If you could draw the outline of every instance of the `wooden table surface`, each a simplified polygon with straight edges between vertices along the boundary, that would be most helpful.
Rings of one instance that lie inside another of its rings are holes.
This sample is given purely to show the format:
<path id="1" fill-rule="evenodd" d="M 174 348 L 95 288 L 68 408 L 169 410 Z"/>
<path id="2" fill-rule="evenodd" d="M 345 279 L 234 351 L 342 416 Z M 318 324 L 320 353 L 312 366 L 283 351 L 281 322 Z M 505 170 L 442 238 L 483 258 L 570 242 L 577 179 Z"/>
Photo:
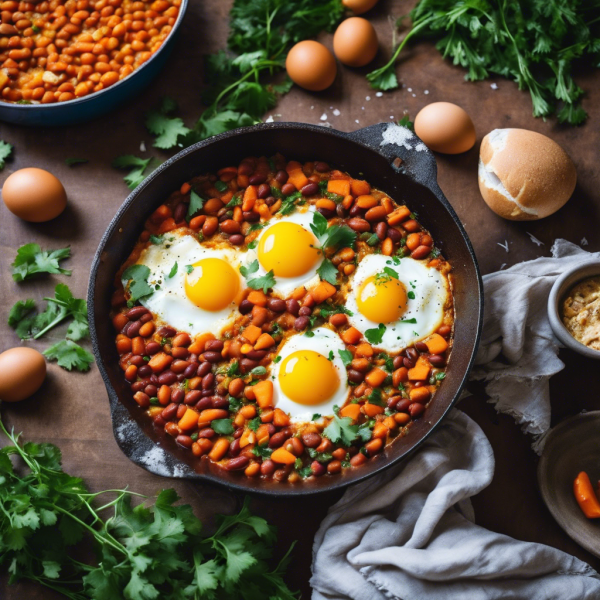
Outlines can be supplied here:
<path id="1" fill-rule="evenodd" d="M 310 93 L 294 88 L 271 113 L 275 119 L 326 124 L 346 132 L 379 122 L 400 119 L 406 111 L 412 118 L 427 103 L 443 100 L 463 105 L 474 121 L 479 140 L 493 128 L 515 127 L 530 129 L 548 135 L 562 145 L 577 165 L 579 180 L 573 198 L 561 211 L 542 221 L 526 223 L 505 222 L 490 211 L 480 197 L 476 178 L 479 142 L 470 152 L 456 156 L 438 155 L 439 183 L 466 227 L 484 274 L 508 265 L 549 254 L 553 241 L 560 236 L 578 244 L 585 237 L 591 250 L 600 251 L 600 217 L 598 151 L 600 144 L 600 81 L 592 70 L 583 69 L 577 81 L 588 93 L 583 103 L 591 118 L 582 128 L 570 128 L 532 118 L 530 96 L 517 90 L 515 83 L 499 78 L 474 84 L 463 80 L 464 71 L 444 61 L 430 43 L 422 43 L 406 49 L 396 70 L 403 88 L 378 98 L 363 77 L 371 68 L 354 69 L 340 68 L 334 87 L 322 93 Z M 191 1 L 178 41 L 167 67 L 146 92 L 125 107 L 89 124 L 53 129 L 28 128 L 1 124 L 0 137 L 15 146 L 14 158 L 0 174 L 0 184 L 12 171 L 29 166 L 45 168 L 56 174 L 66 186 L 70 202 L 62 216 L 47 224 L 28 224 L 14 217 L 0 202 L 0 351 L 20 344 L 5 320 L 10 306 L 19 299 L 49 296 L 57 282 L 67 282 L 77 297 L 85 297 L 91 261 L 101 235 L 128 192 L 120 173 L 110 168 L 111 159 L 120 154 L 150 155 L 139 151 L 141 141 L 161 160 L 168 156 L 151 150 L 152 139 L 143 126 L 143 114 L 167 93 L 179 102 L 182 116 L 190 126 L 201 113 L 202 55 L 225 47 L 230 0 Z M 93 490 L 124 487 L 149 495 L 171 485 L 193 506 L 198 516 L 210 525 L 216 512 L 234 512 L 241 499 L 214 485 L 163 480 L 134 465 L 119 450 L 112 435 L 107 396 L 96 366 L 88 374 L 70 373 L 50 364 L 46 383 L 36 395 L 22 404 L 1 406 L 3 420 L 30 440 L 54 442 L 62 448 L 65 471 L 83 477 Z M 567 537 L 550 516 L 541 499 L 536 482 L 536 457 L 530 447 L 531 441 L 509 417 L 497 414 L 478 390 L 459 407 L 477 421 L 491 441 L 497 459 L 494 482 L 473 500 L 478 524 L 523 540 L 546 543 L 578 556 L 598 570 L 600 562 Z M 298 540 L 289 577 L 291 587 L 302 590 L 304 599 L 310 597 L 309 584 L 312 541 L 323 515 L 340 494 L 330 494 L 310 500 L 252 500 L 252 509 L 280 528 L 278 552 L 283 553 L 292 540 Z M 598 364 L 564 351 L 565 370 L 551 381 L 554 423 L 581 410 L 600 409 L 600 384 L 595 369 Z M 48 249 L 71 245 L 73 255 L 66 266 L 74 271 L 70 278 L 50 276 L 19 284 L 12 282 L 9 268 L 19 245 L 35 241 Z M 415 1 L 382 1 L 368 16 L 378 31 L 382 48 L 375 64 L 381 64 L 389 55 L 392 33 L 389 17 L 407 13 Z M 0 597 L 9 599 L 50 600 L 56 596 L 32 585 L 7 586 L 6 578 L 0 579 Z M 65 335 L 59 327 L 43 339 L 27 344 L 42 350 Z M 89 158 L 89 164 L 70 168 L 64 162 L 67 157 Z M 323 42 L 331 48 L 331 35 L 322 35 Z M 542 246 L 532 243 L 529 233 L 543 242 Z M 508 251 L 498 245 L 507 242 Z"/>

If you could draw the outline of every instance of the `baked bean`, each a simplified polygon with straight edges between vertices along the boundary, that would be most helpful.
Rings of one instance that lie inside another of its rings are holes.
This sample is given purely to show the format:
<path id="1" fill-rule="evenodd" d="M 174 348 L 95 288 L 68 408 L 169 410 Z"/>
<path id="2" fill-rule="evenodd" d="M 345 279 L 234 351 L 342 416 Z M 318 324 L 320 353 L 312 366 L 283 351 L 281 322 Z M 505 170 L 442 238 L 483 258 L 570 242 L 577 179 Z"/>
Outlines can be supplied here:
<path id="1" fill-rule="evenodd" d="M 208 390 L 213 389 L 215 381 L 215 378 L 213 373 L 209 372 L 202 379 L 202 389 L 204 390 Z"/>
<path id="2" fill-rule="evenodd" d="M 421 245 L 411 252 L 411 258 L 418 260 L 426 258 L 431 252 L 431 247 L 423 245 Z"/>
<path id="3" fill-rule="evenodd" d="M 185 394 L 184 390 L 180 388 L 177 388 L 172 390 L 171 394 L 171 398 L 172 402 L 179 404 L 183 402 L 185 395 Z"/>
<path id="4" fill-rule="evenodd" d="M 363 464 L 367 461 L 367 457 L 363 454 L 359 452 L 354 456 L 350 459 L 350 463 L 353 467 L 357 467 Z"/>
<path id="5" fill-rule="evenodd" d="M 212 398 L 209 396 L 205 396 L 202 398 L 196 403 L 195 407 L 198 411 L 202 411 L 206 409 L 212 408 Z M 203 391 L 202 394 L 204 393 Z"/>
<path id="6" fill-rule="evenodd" d="M 244 221 L 251 223 L 258 222 L 260 219 L 260 215 L 258 212 L 250 211 L 243 211 L 242 216 Z"/>
<path id="7" fill-rule="evenodd" d="M 138 367 L 135 365 L 129 365 L 126 370 L 125 373 L 125 379 L 128 381 L 132 382 L 136 380 L 137 376 Z"/>
<path id="8" fill-rule="evenodd" d="M 410 369 L 414 368 L 416 363 L 416 362 L 406 357 L 403 360 L 403 364 L 405 368 Z"/>
<path id="9" fill-rule="evenodd" d="M 446 337 L 450 335 L 451 331 L 451 327 L 447 325 L 443 325 L 438 328 L 437 333 L 439 333 L 442 337 Z"/>
<path id="10" fill-rule="evenodd" d="M 183 403 L 189 405 L 194 404 L 198 402 L 201 398 L 201 392 L 198 390 L 193 390 L 186 393 L 184 399 Z"/>
<path id="11" fill-rule="evenodd" d="M 369 223 L 365 220 L 361 218 L 352 218 L 346 223 L 350 228 L 357 232 L 362 233 L 370 231 L 371 227 Z"/>
<path id="12" fill-rule="evenodd" d="M 446 358 L 442 355 L 430 355 L 428 359 L 431 365 L 437 368 L 439 368 L 445 366 L 446 362 Z"/>
<path id="13" fill-rule="evenodd" d="M 333 444 L 329 439 L 323 438 L 321 442 L 317 448 L 316 447 L 317 452 L 321 453 L 325 453 L 330 452 L 333 448 Z"/>
<path id="14" fill-rule="evenodd" d="M 341 313 L 337 313 L 337 314 L 332 315 L 329 320 L 330 324 L 335 327 L 341 327 L 347 324 L 347 317 L 345 314 Z"/>
<path id="15" fill-rule="evenodd" d="M 386 218 L 387 214 L 385 207 L 381 206 L 377 206 L 368 210 L 365 215 L 365 219 L 368 221 L 380 221 Z"/>
<path id="16" fill-rule="evenodd" d="M 323 173 L 329 171 L 329 166 L 326 162 L 318 161 L 314 163 L 314 168 L 316 172 Z"/>
<path id="17" fill-rule="evenodd" d="M 144 315 L 149 313 L 148 309 L 142 306 L 135 306 L 125 313 L 127 318 L 131 321 L 134 321 L 140 318 Z"/>
<path id="18" fill-rule="evenodd" d="M 173 372 L 171 370 L 167 370 L 162 373 L 158 376 L 158 380 L 159 384 L 164 385 L 171 385 L 177 381 L 177 375 Z"/>
<path id="19" fill-rule="evenodd" d="M 283 431 L 280 431 L 271 436 L 268 442 L 269 448 L 277 448 L 283 445 L 283 444 L 288 437 Z"/>
<path id="20" fill-rule="evenodd" d="M 405 351 L 406 357 L 413 361 L 417 361 L 419 355 L 416 349 L 412 347 L 405 349 Z"/>
<path id="21" fill-rule="evenodd" d="M 405 398 L 403 398 L 397 402 L 395 407 L 396 411 L 401 412 L 407 412 L 411 403 L 410 399 Z"/>
<path id="22" fill-rule="evenodd" d="M 321 436 L 317 433 L 312 432 L 308 432 L 301 435 L 302 441 L 306 447 L 311 448 L 316 448 L 321 442 Z"/>
<path id="23" fill-rule="evenodd" d="M 341 472 L 342 464 L 341 466 L 341 461 L 337 460 L 333 460 L 327 464 L 327 472 L 331 474 L 336 474 Z"/>
<path id="24" fill-rule="evenodd" d="M 316 194 L 319 190 L 319 188 L 318 184 L 314 182 L 310 182 L 302 187 L 301 192 L 303 196 L 312 196 Z"/>
<path id="25" fill-rule="evenodd" d="M 267 178 L 267 174 L 257 173 L 251 176 L 250 176 L 248 181 L 250 185 L 255 185 L 257 186 L 265 182 Z"/>
<path id="26" fill-rule="evenodd" d="M 220 223 L 220 229 L 225 233 L 231 235 L 240 233 L 240 224 L 232 219 L 227 219 Z"/>
<path id="27" fill-rule="evenodd" d="M 216 363 L 222 360 L 222 357 L 221 352 L 211 351 L 207 351 L 209 352 L 204 352 L 203 355 L 206 361 L 208 361 L 212 363 Z"/>
<path id="28" fill-rule="evenodd" d="M 260 361 L 265 358 L 267 354 L 267 350 L 253 350 L 245 354 L 247 359 L 249 359 L 253 361 Z"/>
<path id="29" fill-rule="evenodd" d="M 285 301 L 279 298 L 269 298 L 267 301 L 267 307 L 272 311 L 280 313 L 286 311 L 286 305 Z"/>
<path id="30" fill-rule="evenodd" d="M 248 457 L 244 456 L 238 456 L 238 457 L 230 459 L 222 466 L 229 471 L 243 470 L 247 467 L 250 461 Z"/>
<path id="31" fill-rule="evenodd" d="M 302 316 L 310 316 L 312 313 L 312 308 L 311 308 L 308 306 L 302 306 L 299 310 L 299 315 Z"/>
<path id="32" fill-rule="evenodd" d="M 361 372 L 354 369 L 350 369 L 347 373 L 348 380 L 352 382 L 353 383 L 361 383 L 364 379 L 364 373 Z"/>
<path id="33" fill-rule="evenodd" d="M 319 462 L 315 460 L 311 463 L 310 467 L 313 475 L 317 477 L 319 477 L 323 475 L 327 472 L 327 467 Z"/>
<path id="34" fill-rule="evenodd" d="M 241 234 L 234 234 L 229 237 L 229 242 L 233 245 L 237 246 L 241 246 L 245 243 L 245 239 L 243 235 Z"/>
<path id="35" fill-rule="evenodd" d="M 173 218 L 176 223 L 181 223 L 185 218 L 188 210 L 188 206 L 182 202 L 175 207 L 173 214 Z"/>
<path id="36" fill-rule="evenodd" d="M 423 404 L 417 403 L 412 403 L 408 408 L 409 415 L 413 418 L 417 418 L 422 415 L 425 411 L 425 407 Z"/>
<path id="37" fill-rule="evenodd" d="M 212 396 L 211 399 L 211 407 L 217 409 L 228 409 L 229 407 L 229 401 L 227 397 L 217 396 Z"/>
<path id="38" fill-rule="evenodd" d="M 267 459 L 262 462 L 260 467 L 260 471 L 262 475 L 267 477 L 272 476 L 274 472 L 276 467 L 275 463 L 271 460 Z"/>
<path id="39" fill-rule="evenodd" d="M 210 216 L 206 218 L 206 220 L 202 226 L 202 232 L 205 237 L 211 237 L 216 231 L 218 227 L 219 223 L 217 217 Z"/>
<path id="40" fill-rule="evenodd" d="M 386 238 L 388 227 L 385 221 L 381 221 L 376 225 L 375 230 L 375 232 L 378 238 L 383 241 Z"/>
<path id="41" fill-rule="evenodd" d="M 192 362 L 186 368 L 183 372 L 183 375 L 184 379 L 190 379 L 194 377 L 196 375 L 197 371 L 197 363 Z"/>
<path id="42" fill-rule="evenodd" d="M 401 232 L 397 229 L 393 227 L 388 227 L 387 234 L 387 236 L 391 239 L 394 244 L 400 243 L 403 237 Z"/>
<path id="43" fill-rule="evenodd" d="M 281 191 L 285 196 L 290 195 L 297 191 L 296 186 L 291 183 L 286 183 L 281 187 Z"/>
<path id="44" fill-rule="evenodd" d="M 298 331 L 301 331 L 307 328 L 310 322 L 308 317 L 306 316 L 301 316 L 297 318 L 296 318 L 294 322 L 294 329 Z"/>
<path id="45" fill-rule="evenodd" d="M 143 378 L 152 376 L 152 369 L 147 365 L 143 365 L 138 368 L 138 375 Z"/>
<path id="46" fill-rule="evenodd" d="M 240 304 L 238 308 L 239 312 L 243 315 L 250 313 L 252 310 L 254 305 L 249 301 L 249 300 L 245 299 L 240 302 Z"/>
<path id="47" fill-rule="evenodd" d="M 204 377 L 211 372 L 212 367 L 211 363 L 207 362 L 203 362 L 198 366 L 197 375 L 197 376 L 202 378 Z"/>
<path id="48" fill-rule="evenodd" d="M 257 192 L 257 196 L 261 199 L 265 199 L 269 197 L 271 192 L 270 186 L 269 185 L 265 183 L 261 183 L 258 187 Z"/>
<path id="49" fill-rule="evenodd" d="M 169 421 L 174 418 L 177 412 L 179 404 L 171 403 L 173 404 L 170 404 L 163 410 L 161 414 L 162 418 L 166 421 Z"/>
<path id="50" fill-rule="evenodd" d="M 139 391 L 134 394 L 134 399 L 139 406 L 143 408 L 148 408 L 150 404 L 150 399 L 148 395 L 143 392 Z"/>
<path id="51" fill-rule="evenodd" d="M 286 308 L 289 313 L 295 316 L 299 315 L 300 306 L 297 300 L 292 298 L 291 298 L 286 301 Z"/>
<path id="52" fill-rule="evenodd" d="M 275 174 L 275 179 L 278 183 L 282 185 L 286 183 L 287 182 L 289 177 L 288 173 L 284 170 L 280 170 Z"/>
<path id="53" fill-rule="evenodd" d="M 235 438 L 231 443 L 229 447 L 229 451 L 228 451 L 230 455 L 235 457 L 236 456 L 241 452 L 241 447 L 239 437 L 241 436 L 241 432 L 236 439 L 234 433 L 234 438 Z"/>
<path id="54" fill-rule="evenodd" d="M 141 328 L 143 324 L 138 320 L 136 321 L 130 322 L 126 327 L 126 329 L 125 333 L 129 338 L 133 338 L 138 336 Z"/>
<path id="55" fill-rule="evenodd" d="M 415 343 L 415 347 L 418 352 L 422 353 L 426 353 L 428 352 L 428 348 L 426 344 L 424 342 L 420 341 L 419 341 Z"/>
<path id="56" fill-rule="evenodd" d="M 244 382 L 241 378 L 237 378 L 232 380 L 229 384 L 228 389 L 229 394 L 234 397 L 238 397 L 242 394 L 244 387 Z"/>
<path id="57" fill-rule="evenodd" d="M 169 326 L 161 326 L 157 331 L 157 333 L 160 337 L 165 338 L 169 338 L 174 337 L 177 333 L 175 329 Z"/>
<path id="58" fill-rule="evenodd" d="M 193 444 L 193 440 L 190 436 L 186 435 L 178 435 L 176 438 L 176 442 L 183 447 L 187 448 L 191 448 L 192 444 Z"/>

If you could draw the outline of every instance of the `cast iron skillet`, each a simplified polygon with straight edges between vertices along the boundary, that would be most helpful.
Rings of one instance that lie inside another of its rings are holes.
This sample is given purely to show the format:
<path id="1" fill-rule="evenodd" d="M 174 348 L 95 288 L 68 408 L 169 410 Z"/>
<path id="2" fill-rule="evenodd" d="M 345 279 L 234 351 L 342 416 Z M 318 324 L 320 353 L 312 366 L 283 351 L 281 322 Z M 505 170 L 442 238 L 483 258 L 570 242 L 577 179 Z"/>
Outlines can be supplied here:
<path id="1" fill-rule="evenodd" d="M 184 150 L 163 164 L 128 197 L 115 216 L 102 239 L 92 265 L 88 295 L 90 329 L 96 360 L 108 392 L 115 436 L 123 452 L 135 463 L 158 475 L 211 481 L 240 491 L 282 496 L 305 495 L 340 488 L 364 479 L 396 463 L 414 449 L 432 432 L 456 401 L 465 382 L 477 348 L 483 311 L 482 283 L 471 244 L 457 216 L 437 184 L 435 158 L 408 129 L 384 122 L 349 134 L 313 125 L 296 123 L 272 123 L 226 132 Z M 364 465 L 339 476 L 315 478 L 294 484 L 249 478 L 240 473 L 227 472 L 204 460 L 194 459 L 190 451 L 178 448 L 171 437 L 155 430 L 151 422 L 131 398 L 132 394 L 119 365 L 109 313 L 115 273 L 131 251 L 149 214 L 183 183 L 196 175 L 234 164 L 249 155 L 272 155 L 279 151 L 287 158 L 301 161 L 322 160 L 357 177 L 362 177 L 400 203 L 406 203 L 419 217 L 453 267 L 456 318 L 454 346 L 446 377 L 423 417 L 415 422 L 408 433 Z"/>

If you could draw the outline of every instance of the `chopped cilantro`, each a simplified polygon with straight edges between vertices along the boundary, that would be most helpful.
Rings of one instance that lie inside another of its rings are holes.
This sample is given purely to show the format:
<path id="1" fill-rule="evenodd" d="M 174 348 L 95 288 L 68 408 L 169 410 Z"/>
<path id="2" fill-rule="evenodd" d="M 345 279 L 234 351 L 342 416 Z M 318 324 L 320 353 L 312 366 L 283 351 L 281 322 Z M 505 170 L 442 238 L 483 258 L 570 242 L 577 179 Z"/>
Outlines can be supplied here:
<path id="1" fill-rule="evenodd" d="M 204 205 L 204 199 L 199 196 L 193 188 L 190 193 L 190 201 L 187 212 L 186 219 L 188 222 L 199 213 L 202 209 Z"/>
<path id="2" fill-rule="evenodd" d="M 353 357 L 352 352 L 348 350 L 338 350 L 338 353 L 343 363 L 346 367 L 352 363 Z"/>
<path id="3" fill-rule="evenodd" d="M 187 274 L 191 274 L 194 269 L 193 265 L 189 264 L 185 266 L 185 270 Z"/>
<path id="4" fill-rule="evenodd" d="M 365 332 L 365 336 L 368 341 L 372 344 L 379 344 L 382 342 L 383 336 L 386 330 L 385 324 L 380 323 L 377 328 L 367 329 Z"/>
<path id="5" fill-rule="evenodd" d="M 215 189 L 222 193 L 228 189 L 228 184 L 220 180 L 219 180 L 215 182 Z"/>
<path id="6" fill-rule="evenodd" d="M 414 300 L 415 298 L 415 294 L 412 290 L 408 292 L 407 295 L 408 298 Z"/>
<path id="7" fill-rule="evenodd" d="M 358 429 L 358 425 L 353 425 L 352 419 L 349 417 L 339 417 L 335 413 L 332 420 L 329 424 L 323 431 L 323 435 L 329 439 L 335 444 L 340 444 L 344 446 L 348 446 L 353 442 L 356 437 Z"/>
<path id="8" fill-rule="evenodd" d="M 174 277 L 178 270 L 178 264 L 179 263 L 175 262 L 172 267 L 167 277 L 170 279 L 170 278 Z"/>
<path id="9" fill-rule="evenodd" d="M 267 372 L 266 368 L 263 366 L 259 366 L 254 368 L 250 371 L 250 375 L 255 376 L 261 376 L 266 374 Z"/>
<path id="10" fill-rule="evenodd" d="M 228 418 L 222 419 L 216 419 L 211 422 L 211 428 L 217 433 L 223 435 L 229 435 L 233 433 L 234 429 L 232 419 Z"/>
<path id="11" fill-rule="evenodd" d="M 149 239 L 152 244 L 157 245 L 161 244 L 164 240 L 163 236 L 161 235 L 155 236 L 157 235 L 150 235 L 150 237 Z"/>
<path id="12" fill-rule="evenodd" d="M 20 282 L 25 280 L 36 274 L 45 273 L 71 275 L 71 270 L 62 269 L 59 265 L 59 261 L 66 259 L 70 256 L 70 247 L 50 251 L 42 250 L 38 244 L 30 243 L 22 246 L 17 250 L 17 254 L 14 261 L 11 265 L 12 269 L 12 276 L 15 281 Z"/>

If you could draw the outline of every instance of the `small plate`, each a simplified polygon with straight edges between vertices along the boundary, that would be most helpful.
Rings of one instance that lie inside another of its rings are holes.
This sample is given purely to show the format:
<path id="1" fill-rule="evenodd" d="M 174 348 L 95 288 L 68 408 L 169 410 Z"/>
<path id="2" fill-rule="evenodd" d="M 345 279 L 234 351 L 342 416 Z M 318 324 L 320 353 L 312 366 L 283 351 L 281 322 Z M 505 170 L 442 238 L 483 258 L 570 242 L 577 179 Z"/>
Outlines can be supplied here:
<path id="1" fill-rule="evenodd" d="M 538 481 L 543 499 L 554 518 L 569 536 L 581 546 L 596 556 L 600 558 L 600 519 L 587 519 L 575 499 L 573 491 L 573 483 L 580 471 L 587 472 L 595 489 L 596 483 L 600 478 L 600 411 L 591 411 L 568 419 L 554 428 L 548 436 L 538 467 Z"/>

